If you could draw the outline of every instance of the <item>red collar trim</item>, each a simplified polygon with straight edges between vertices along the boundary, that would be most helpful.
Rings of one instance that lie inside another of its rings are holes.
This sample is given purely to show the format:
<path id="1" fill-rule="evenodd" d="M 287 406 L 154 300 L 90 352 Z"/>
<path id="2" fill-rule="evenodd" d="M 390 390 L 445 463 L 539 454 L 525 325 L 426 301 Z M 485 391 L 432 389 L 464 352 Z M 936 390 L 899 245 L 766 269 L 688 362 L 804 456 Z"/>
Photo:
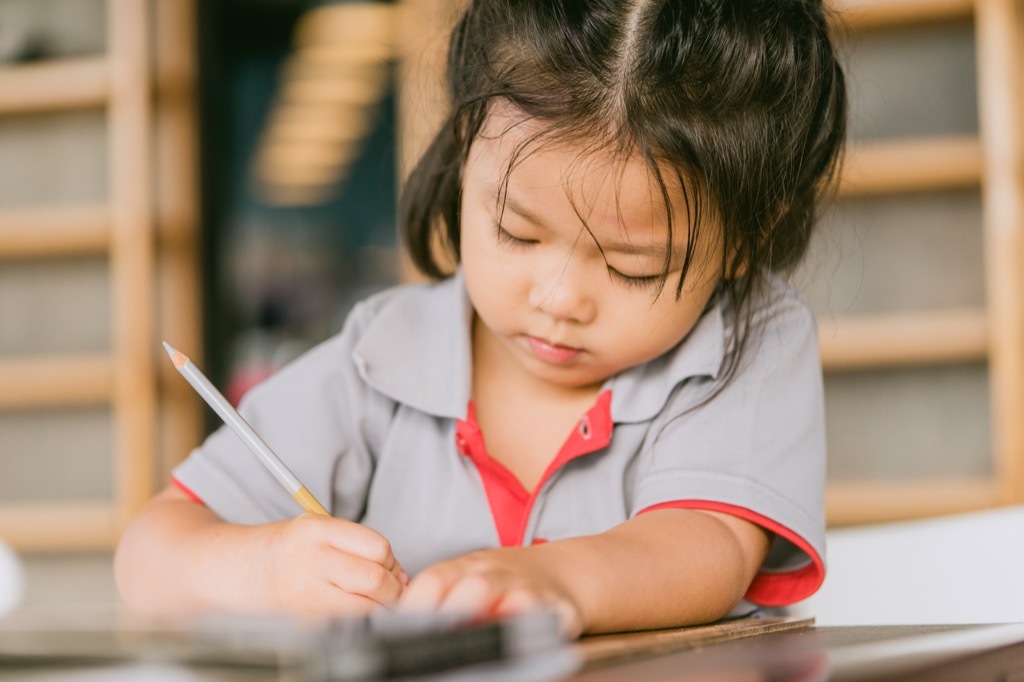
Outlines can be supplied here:
<path id="1" fill-rule="evenodd" d="M 474 402 L 469 403 L 466 420 L 458 420 L 456 424 L 456 443 L 460 453 L 470 458 L 478 468 L 502 547 L 522 545 L 533 505 L 546 483 L 564 465 L 575 458 L 601 450 L 610 443 L 613 427 L 610 408 L 612 392 L 605 389 L 577 424 L 547 468 L 533 491 L 528 491 L 507 468 L 488 454 L 482 433 L 477 423 Z"/>
<path id="2" fill-rule="evenodd" d="M 171 482 L 192 501 L 205 506 L 205 502 L 194 492 L 177 478 L 172 477 Z"/>

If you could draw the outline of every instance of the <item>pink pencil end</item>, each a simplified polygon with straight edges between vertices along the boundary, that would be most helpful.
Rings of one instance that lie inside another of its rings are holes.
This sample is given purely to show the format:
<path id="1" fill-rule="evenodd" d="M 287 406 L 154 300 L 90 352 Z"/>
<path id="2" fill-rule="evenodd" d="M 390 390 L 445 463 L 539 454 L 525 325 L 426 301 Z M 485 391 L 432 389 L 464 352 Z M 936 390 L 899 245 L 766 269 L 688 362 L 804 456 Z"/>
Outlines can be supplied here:
<path id="1" fill-rule="evenodd" d="M 167 342 L 162 342 L 165 349 L 172 360 L 176 368 L 182 368 L 189 361 L 188 357 L 168 344 Z"/>

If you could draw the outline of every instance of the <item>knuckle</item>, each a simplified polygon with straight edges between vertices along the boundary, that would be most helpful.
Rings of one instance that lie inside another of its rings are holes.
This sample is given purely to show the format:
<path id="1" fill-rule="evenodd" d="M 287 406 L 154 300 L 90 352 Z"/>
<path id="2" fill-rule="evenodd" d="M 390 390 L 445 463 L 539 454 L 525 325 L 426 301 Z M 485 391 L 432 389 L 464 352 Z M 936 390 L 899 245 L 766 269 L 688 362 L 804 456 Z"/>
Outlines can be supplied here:
<path id="1" fill-rule="evenodd" d="M 476 592 L 491 592 L 498 587 L 488 575 L 480 573 L 467 573 L 462 576 L 459 581 L 464 588 Z"/>
<path id="2" fill-rule="evenodd" d="M 510 590 L 506 597 L 506 601 L 515 608 L 520 609 L 531 609 L 536 608 L 542 604 L 543 600 L 534 591 L 521 587 L 517 587 Z"/>
<path id="3" fill-rule="evenodd" d="M 406 602 L 419 607 L 423 607 L 438 602 L 446 589 L 448 582 L 440 572 L 433 568 L 428 568 L 417 575 L 410 583 L 405 592 Z"/>
<path id="4" fill-rule="evenodd" d="M 374 593 L 380 591 L 388 585 L 390 575 L 387 570 L 378 564 L 372 563 L 366 566 L 362 580 L 363 586 L 368 593 Z"/>
<path id="5" fill-rule="evenodd" d="M 420 590 L 427 590 L 431 591 L 439 589 L 444 583 L 442 576 L 436 568 L 427 568 L 419 573 L 411 582 L 411 586 Z"/>
<path id="6" fill-rule="evenodd" d="M 382 563 L 389 559 L 391 555 L 391 546 L 387 539 L 380 535 L 371 536 L 368 546 L 369 558 L 377 562 Z"/>
<path id="7" fill-rule="evenodd" d="M 314 519 L 310 519 L 308 514 L 303 514 L 289 521 L 288 524 L 289 535 L 293 538 L 306 542 L 313 540 L 322 532 L 321 527 L 316 523 Z"/>

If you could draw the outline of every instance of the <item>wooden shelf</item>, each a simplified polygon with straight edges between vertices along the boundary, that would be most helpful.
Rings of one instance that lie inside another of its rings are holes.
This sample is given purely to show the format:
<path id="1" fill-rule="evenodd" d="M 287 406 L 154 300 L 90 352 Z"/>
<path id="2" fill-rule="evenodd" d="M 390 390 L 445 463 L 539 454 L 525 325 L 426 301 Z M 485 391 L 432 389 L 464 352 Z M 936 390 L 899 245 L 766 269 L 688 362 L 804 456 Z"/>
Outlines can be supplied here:
<path id="1" fill-rule="evenodd" d="M 978 187 L 982 179 L 983 155 L 980 141 L 975 135 L 942 137 L 879 142 L 852 147 L 845 160 L 839 186 L 840 196 L 864 196 L 919 191 L 956 189 Z"/>
<path id="2" fill-rule="evenodd" d="M 102 57 L 55 60 L 34 64 L 11 66 L 0 68 L 0 114 L 14 114 L 94 108 L 103 106 L 107 102 L 110 86 L 110 69 L 107 59 Z"/>
<path id="3" fill-rule="evenodd" d="M 958 513 L 993 507 L 998 504 L 999 498 L 995 481 L 988 478 L 960 478 L 948 480 L 920 480 L 850 483 L 832 483 L 826 489 L 826 517 L 830 527 L 920 518 Z"/>
<path id="4" fill-rule="evenodd" d="M 73 206 L 0 211 L 0 259 L 53 257 L 99 254 L 107 252 L 110 246 L 110 217 L 107 207 L 100 205 Z"/>
<path id="5" fill-rule="evenodd" d="M 1021 123 L 1024 118 L 1024 5 L 1018 0 L 987 0 L 977 4 L 975 36 L 979 97 L 979 122 L 985 154 L 985 185 L 982 192 L 985 242 L 986 294 L 992 322 L 992 339 L 989 377 L 993 419 L 992 440 L 1003 503 L 1024 504 L 1024 314 L 1024 127 Z"/>
<path id="6" fill-rule="evenodd" d="M 118 536 L 114 506 L 111 502 L 80 501 L 39 501 L 0 504 L 0 526 L 3 530 L 4 540 L 19 552 L 70 551 L 110 551 L 114 546 Z"/>
<path id="7" fill-rule="evenodd" d="M 988 354 L 989 340 L 988 321 L 985 311 L 980 308 L 865 316 L 849 316 L 819 321 L 819 337 L 823 368 L 832 371 L 978 361 L 985 360 Z"/>
<path id="8" fill-rule="evenodd" d="M 58 59 L 0 67 L 0 115 L 28 117 L 65 111 L 94 109 L 104 117 L 108 195 L 95 204 L 22 206 L 0 211 L 0 268 L 5 260 L 99 255 L 108 259 L 111 316 L 110 345 L 102 354 L 0 357 L 0 410 L 12 411 L 84 406 L 108 408 L 113 419 L 112 452 L 111 480 L 112 499 L 99 502 L 38 499 L 0 504 L 0 537 L 24 551 L 112 550 L 119 532 L 154 492 L 159 461 L 171 462 L 167 452 L 160 452 L 161 441 L 178 459 L 198 443 L 202 434 L 202 419 L 196 395 L 169 390 L 162 401 L 154 356 L 158 333 L 198 347 L 198 312 L 196 107 L 195 100 L 196 0 L 105 0 L 106 53 L 86 58 Z M 33 457 L 31 451 L 14 456 Z"/>
<path id="9" fill-rule="evenodd" d="M 18 408 L 22 409 L 46 407 L 105 404 L 110 403 L 113 393 L 114 365 L 112 358 L 106 355 L 46 358 L 33 357 L 0 361 L 0 409 Z"/>
<path id="10" fill-rule="evenodd" d="M 830 0 L 831 7 L 840 14 L 840 20 L 844 27 L 857 31 L 924 23 L 929 22 L 965 20 L 971 18 L 974 8 L 974 0 Z"/>

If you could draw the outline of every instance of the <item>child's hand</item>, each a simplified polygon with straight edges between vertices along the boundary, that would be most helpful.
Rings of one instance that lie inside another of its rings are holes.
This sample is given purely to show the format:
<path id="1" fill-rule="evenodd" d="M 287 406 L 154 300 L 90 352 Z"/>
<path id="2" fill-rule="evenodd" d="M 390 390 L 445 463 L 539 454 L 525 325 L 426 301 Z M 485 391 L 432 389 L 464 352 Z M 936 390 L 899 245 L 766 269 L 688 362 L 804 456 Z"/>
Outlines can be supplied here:
<path id="1" fill-rule="evenodd" d="M 304 514 L 293 519 L 266 525 L 260 537 L 267 560 L 262 571 L 270 609 L 320 616 L 366 613 L 381 605 L 389 607 L 398 603 L 409 578 L 395 558 L 387 540 L 374 530 L 346 520 L 311 514 Z"/>
<path id="2" fill-rule="evenodd" d="M 461 613 L 476 618 L 484 618 L 518 614 L 532 610 L 542 609 L 553 611 L 560 617 L 563 630 L 568 637 L 578 637 L 582 630 L 582 618 L 580 610 L 568 590 L 527 555 L 531 548 L 516 548 L 483 550 L 433 565 L 417 575 L 408 586 L 399 606 L 400 610 Z"/>

